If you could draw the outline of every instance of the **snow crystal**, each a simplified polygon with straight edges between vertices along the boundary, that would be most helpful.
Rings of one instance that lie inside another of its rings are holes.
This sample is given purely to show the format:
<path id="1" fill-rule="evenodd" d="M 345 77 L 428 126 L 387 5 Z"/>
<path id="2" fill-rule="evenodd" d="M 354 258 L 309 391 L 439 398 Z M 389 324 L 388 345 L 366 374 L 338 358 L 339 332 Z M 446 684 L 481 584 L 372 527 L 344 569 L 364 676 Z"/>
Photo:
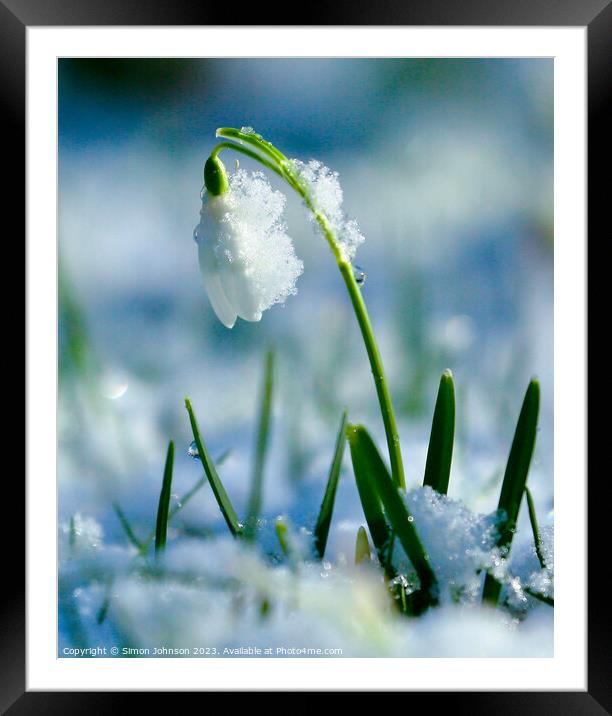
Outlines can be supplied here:
<path id="1" fill-rule="evenodd" d="M 539 563 L 531 535 L 512 546 L 512 551 L 497 547 L 499 521 L 502 516 L 498 511 L 486 515 L 473 512 L 460 502 L 439 494 L 428 486 L 410 491 L 404 498 L 414 519 L 414 524 L 430 559 L 438 580 L 441 601 L 475 605 L 480 603 L 484 574 L 489 571 L 503 586 L 500 602 L 506 606 L 512 616 L 519 619 L 524 618 L 529 610 L 542 604 L 530 596 L 529 591 L 550 598 L 554 597 L 553 543 L 552 528 L 546 526 L 541 533 L 543 554 L 547 565 L 543 570 Z M 394 565 L 401 575 L 414 576 L 409 561 L 397 541 L 394 551 Z"/>
<path id="2" fill-rule="evenodd" d="M 97 549 L 102 543 L 103 539 L 103 531 L 102 527 L 97 520 L 92 517 L 83 517 L 78 511 L 69 522 L 63 522 L 60 526 L 60 535 L 63 541 L 68 543 L 69 547 L 75 553 L 86 552 Z"/>
<path id="3" fill-rule="evenodd" d="M 514 547 L 506 570 L 506 578 L 501 580 L 506 584 L 507 592 L 502 595 L 508 599 L 509 606 L 516 610 L 524 611 L 528 607 L 537 606 L 529 596 L 529 592 L 535 593 L 554 600 L 554 527 L 546 526 L 540 529 L 541 549 L 545 565 L 544 569 L 540 564 L 531 534 Z M 518 602 L 515 598 L 517 582 L 512 580 L 517 580 L 523 592 L 523 602 Z"/>
<path id="4" fill-rule="evenodd" d="M 554 598 L 554 526 L 546 526 L 540 529 L 541 551 L 546 567 L 532 571 L 527 580 L 527 585 L 531 591 L 536 592 L 548 598 Z"/>
<path id="5" fill-rule="evenodd" d="M 479 599 L 482 582 L 482 572 L 491 566 L 497 555 L 496 545 L 498 514 L 484 515 L 471 511 L 463 503 L 438 493 L 428 486 L 410 491 L 405 498 L 416 528 L 430 559 L 439 583 L 441 600 L 474 604 Z M 396 540 L 394 556 L 398 570 L 405 570 L 406 566 L 401 559 L 403 554 Z"/>
<path id="6" fill-rule="evenodd" d="M 545 597 L 554 599 L 554 575 L 551 569 L 543 569 L 532 573 L 527 581 L 527 587 L 533 592 L 541 595 Z"/>
<path id="7" fill-rule="evenodd" d="M 554 527 L 552 526 L 546 526 L 540 529 L 541 550 L 546 567 L 554 571 Z"/>
<path id="8" fill-rule="evenodd" d="M 336 233 L 341 250 L 345 258 L 349 261 L 353 258 L 359 245 L 365 240 L 355 220 L 347 218 L 342 209 L 343 195 L 338 173 L 332 170 L 317 160 L 312 160 L 306 163 L 294 159 L 292 161 L 302 182 L 306 185 L 315 208 L 325 215 Z"/>

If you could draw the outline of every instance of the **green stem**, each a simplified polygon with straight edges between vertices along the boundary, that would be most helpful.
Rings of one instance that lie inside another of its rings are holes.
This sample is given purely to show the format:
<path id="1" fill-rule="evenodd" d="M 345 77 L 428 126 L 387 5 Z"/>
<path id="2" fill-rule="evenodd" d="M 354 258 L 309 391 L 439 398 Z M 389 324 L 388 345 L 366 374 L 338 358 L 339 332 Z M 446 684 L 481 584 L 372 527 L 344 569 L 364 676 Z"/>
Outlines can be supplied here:
<path id="1" fill-rule="evenodd" d="M 542 569 L 546 569 L 546 561 L 543 554 L 542 547 L 541 537 L 538 525 L 534 501 L 531 492 L 527 486 L 525 486 L 524 490 L 527 502 L 530 521 L 534 538 L 534 542 L 536 553 Z"/>
<path id="2" fill-rule="evenodd" d="M 352 266 L 346 261 L 338 261 L 338 265 L 348 291 L 367 352 L 378 398 L 385 430 L 391 465 L 391 472 L 395 482 L 398 487 L 405 489 L 405 478 L 399 438 L 395 416 L 381 358 L 365 303 L 359 287 L 354 276 Z"/>
<path id="3" fill-rule="evenodd" d="M 269 142 L 263 139 L 263 137 L 253 131 L 247 132 L 235 128 L 223 127 L 216 130 L 216 136 L 231 139 L 242 145 L 249 144 L 253 146 L 259 151 L 273 160 L 280 163 L 288 160 L 285 156 Z"/>
<path id="4" fill-rule="evenodd" d="M 215 147 L 210 156 L 212 157 L 216 157 L 222 149 L 231 149 L 247 156 L 257 161 L 283 178 L 283 173 L 279 167 L 256 153 L 242 146 L 229 142 L 222 142 Z"/>
<path id="5" fill-rule="evenodd" d="M 257 529 L 257 521 L 260 515 L 263 497 L 263 481 L 265 460 L 268 447 L 272 404 L 274 363 L 274 351 L 269 350 L 266 355 L 264 370 L 264 377 L 261 396 L 253 475 L 248 504 L 245 534 L 245 538 L 249 540 L 254 539 Z"/>
<path id="6" fill-rule="evenodd" d="M 227 148 L 242 152 L 279 174 L 299 195 L 313 214 L 323 233 L 334 256 L 345 283 L 362 336 L 370 364 L 382 416 L 390 458 L 392 476 L 397 486 L 405 490 L 405 477 L 396 420 L 379 350 L 377 345 L 372 326 L 360 288 L 356 281 L 350 261 L 344 256 L 332 226 L 325 215 L 316 208 L 309 193 L 289 160 L 277 149 L 259 135 L 253 132 L 246 133 L 234 128 L 222 128 L 217 130 L 217 136 L 231 139 L 241 144 L 226 142 L 217 145 L 213 151 L 215 155 L 222 149 Z M 249 144 L 261 152 L 262 156 L 245 148 L 242 144 Z"/>

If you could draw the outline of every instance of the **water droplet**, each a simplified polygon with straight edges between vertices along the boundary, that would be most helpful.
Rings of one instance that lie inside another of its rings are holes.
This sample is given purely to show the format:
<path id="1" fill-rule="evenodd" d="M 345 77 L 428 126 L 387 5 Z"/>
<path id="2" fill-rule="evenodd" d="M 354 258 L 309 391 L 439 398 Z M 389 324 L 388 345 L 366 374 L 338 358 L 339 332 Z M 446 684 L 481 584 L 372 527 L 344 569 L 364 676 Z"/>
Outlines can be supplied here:
<path id="1" fill-rule="evenodd" d="M 244 134 L 255 134 L 255 130 L 250 126 L 243 126 L 240 131 Z"/>
<path id="2" fill-rule="evenodd" d="M 411 514 L 409 517 L 408 515 L 408 521 L 410 522 L 414 522 L 414 518 Z"/>
<path id="3" fill-rule="evenodd" d="M 187 451 L 187 454 L 194 459 L 197 460 L 199 459 L 199 454 L 197 446 L 195 440 L 193 440 L 190 444 Z"/>
<path id="4" fill-rule="evenodd" d="M 108 400 L 116 400 L 122 397 L 127 392 L 129 385 L 127 378 L 122 372 L 108 372 L 101 378 L 100 387 L 102 393 Z"/>
<path id="5" fill-rule="evenodd" d="M 193 239 L 197 244 L 198 240 L 198 226 L 196 226 L 193 231 Z"/>
<path id="6" fill-rule="evenodd" d="M 476 331 L 473 320 L 468 315 L 460 314 L 452 317 L 441 326 L 439 328 L 439 339 L 443 345 L 452 351 L 460 352 L 466 350 L 472 346 L 476 338 Z"/>
<path id="7" fill-rule="evenodd" d="M 366 279 L 366 275 L 359 265 L 354 264 L 352 268 L 353 268 L 353 273 L 356 283 L 360 286 L 364 284 Z"/>

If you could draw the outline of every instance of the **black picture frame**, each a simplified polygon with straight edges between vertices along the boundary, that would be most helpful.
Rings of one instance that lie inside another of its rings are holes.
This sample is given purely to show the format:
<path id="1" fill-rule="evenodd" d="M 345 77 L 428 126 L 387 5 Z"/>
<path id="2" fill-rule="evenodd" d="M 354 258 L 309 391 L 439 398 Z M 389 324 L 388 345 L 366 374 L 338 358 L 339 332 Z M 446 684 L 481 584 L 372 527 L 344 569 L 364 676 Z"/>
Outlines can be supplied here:
<path id="1" fill-rule="evenodd" d="M 586 26 L 588 30 L 588 222 L 591 248 L 609 242 L 610 230 L 605 215 L 609 201 L 611 146 L 607 105 L 612 89 L 612 5 L 609 0 L 417 0 L 400 4 L 391 0 L 361 5 L 344 1 L 307 8 L 308 25 L 367 25 Z M 180 0 L 25 0 L 0 0 L 0 84 L 4 144 L 5 178 L 10 177 L 3 191 L 3 205 L 10 208 L 15 222 L 10 246 L 19 260 L 25 259 L 25 124 L 26 30 L 27 26 L 158 25 L 223 25 L 238 15 L 235 6 L 216 6 Z M 414 698 L 426 698 L 430 709 L 434 697 L 437 708 L 446 703 L 456 711 L 474 714 L 611 714 L 612 702 L 610 685 L 611 659 L 608 599 L 599 576 L 605 573 L 607 545 L 603 532 L 605 502 L 598 498 L 596 489 L 589 490 L 589 570 L 592 581 L 588 594 L 588 692 L 427 693 L 410 695 L 409 709 L 414 710 Z M 79 692 L 25 692 L 25 551 L 5 542 L 6 573 L 3 585 L 0 630 L 0 709 L 13 715 L 36 713 L 109 713 L 118 699 L 132 701 L 130 694 Z M 23 513 L 17 506 L 25 504 L 24 483 L 19 482 L 19 467 L 11 480 L 4 479 L 3 494 L 17 523 L 13 535 L 24 531 Z M 240 10 L 241 24 L 263 24 L 259 6 Z M 306 24 L 288 20 L 281 24 Z M 595 375 L 603 375 L 596 366 Z"/>

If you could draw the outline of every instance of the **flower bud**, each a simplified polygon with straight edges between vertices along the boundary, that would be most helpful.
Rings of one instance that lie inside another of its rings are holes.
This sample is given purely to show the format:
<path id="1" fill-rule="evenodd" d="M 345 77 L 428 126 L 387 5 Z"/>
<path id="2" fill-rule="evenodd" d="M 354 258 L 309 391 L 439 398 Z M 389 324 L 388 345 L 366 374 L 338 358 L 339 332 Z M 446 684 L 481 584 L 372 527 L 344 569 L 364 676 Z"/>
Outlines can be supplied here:
<path id="1" fill-rule="evenodd" d="M 213 196 L 218 196 L 223 194 L 229 189 L 229 182 L 226 169 L 222 161 L 215 155 L 208 158 L 205 164 L 204 171 L 204 181 L 207 191 Z"/>

